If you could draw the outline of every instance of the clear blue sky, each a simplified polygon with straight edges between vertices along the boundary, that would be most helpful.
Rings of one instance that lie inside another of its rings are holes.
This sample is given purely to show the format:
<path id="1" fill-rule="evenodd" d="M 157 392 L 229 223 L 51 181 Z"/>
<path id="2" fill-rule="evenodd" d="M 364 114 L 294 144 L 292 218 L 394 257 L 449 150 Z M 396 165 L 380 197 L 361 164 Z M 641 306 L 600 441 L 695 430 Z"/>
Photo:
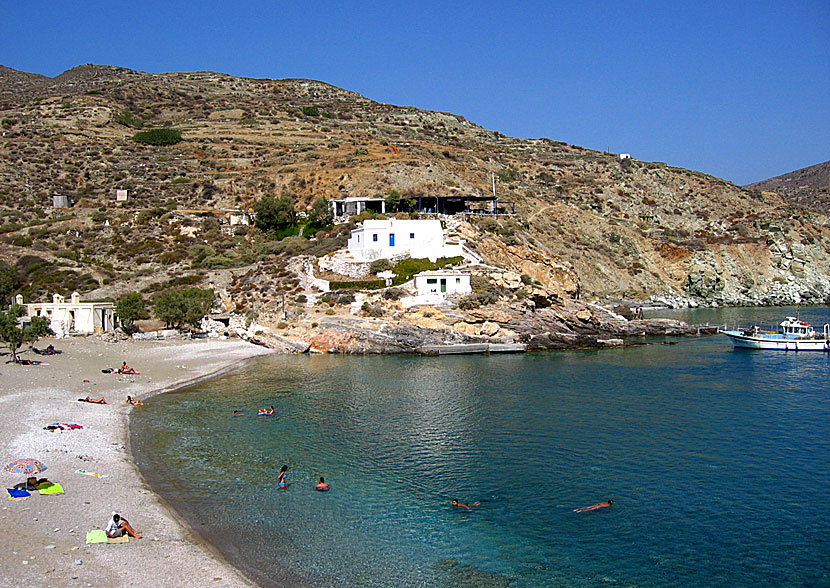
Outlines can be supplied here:
<path id="1" fill-rule="evenodd" d="M 635 158 L 695 169 L 744 184 L 830 160 L 830 1 L 663 2 L 522 1 L 506 2 L 341 2 L 215 1 L 147 0 L 143 1 L 6 1 L 0 37 L 0 63 L 15 69 L 52 76 L 84 63 L 116 65 L 148 72 L 211 70 L 241 76 L 268 78 L 302 77 L 325 81 L 382 102 L 453 112 L 485 127 L 518 137 L 544 137 L 601 150 L 631 153 Z"/>

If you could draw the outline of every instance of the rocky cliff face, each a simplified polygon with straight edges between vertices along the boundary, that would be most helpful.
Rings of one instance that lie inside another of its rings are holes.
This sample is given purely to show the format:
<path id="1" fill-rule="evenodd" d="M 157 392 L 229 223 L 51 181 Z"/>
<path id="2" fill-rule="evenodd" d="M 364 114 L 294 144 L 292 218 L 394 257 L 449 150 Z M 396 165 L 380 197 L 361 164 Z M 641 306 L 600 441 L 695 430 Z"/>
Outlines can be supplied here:
<path id="1" fill-rule="evenodd" d="M 633 301 L 659 300 L 673 305 L 820 303 L 830 297 L 830 223 L 822 210 L 801 208 L 778 193 L 742 188 L 706 174 L 584 149 L 548 139 L 515 139 L 478 126 L 457 115 L 377 103 L 352 92 L 314 81 L 242 79 L 210 72 L 147 74 L 109 66 L 81 66 L 52 79 L 0 67 L 0 213 L 3 217 L 0 257 L 14 269 L 18 285 L 29 299 L 77 289 L 86 297 L 110 298 L 137 289 L 149 295 L 187 283 L 223 287 L 235 312 L 277 317 L 287 296 L 289 307 L 305 313 L 303 286 L 286 264 L 299 253 L 318 255 L 342 246 L 348 227 L 337 227 L 310 240 L 294 237 L 278 241 L 249 228 L 220 225 L 224 208 L 247 208 L 264 195 L 290 195 L 301 212 L 318 197 L 398 194 L 409 196 L 490 194 L 494 175 L 499 201 L 516 215 L 499 217 L 472 216 L 456 230 L 489 264 L 514 272 L 530 285 L 523 294 L 544 304 L 623 299 Z M 140 128 L 179 128 L 183 141 L 166 147 L 147 146 L 131 139 Z M 75 205 L 69 210 L 52 209 L 52 195 L 71 195 Z M 115 202 L 115 189 L 128 190 L 129 202 Z M 528 334 L 509 320 L 501 327 Z"/>

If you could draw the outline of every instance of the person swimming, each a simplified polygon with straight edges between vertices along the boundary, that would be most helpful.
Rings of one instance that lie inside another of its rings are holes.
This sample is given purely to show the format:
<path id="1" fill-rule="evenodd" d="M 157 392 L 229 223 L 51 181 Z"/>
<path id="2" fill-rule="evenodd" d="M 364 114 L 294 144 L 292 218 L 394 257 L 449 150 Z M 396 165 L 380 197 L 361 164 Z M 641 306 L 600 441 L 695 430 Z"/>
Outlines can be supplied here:
<path id="1" fill-rule="evenodd" d="M 287 465 L 283 465 L 280 470 L 278 477 L 278 489 L 287 489 L 287 475 L 288 467 Z"/>
<path id="2" fill-rule="evenodd" d="M 325 482 L 324 477 L 320 476 L 318 484 L 316 484 L 315 489 L 318 491 L 328 491 L 330 488 L 329 484 Z"/>
<path id="3" fill-rule="evenodd" d="M 609 507 L 613 504 L 613 500 L 609 499 L 609 500 L 605 502 L 601 502 L 593 505 L 574 509 L 573 513 L 574 512 L 587 512 Z"/>
<path id="4" fill-rule="evenodd" d="M 461 503 L 456 499 L 452 499 L 452 506 L 457 507 L 461 507 L 465 508 L 469 510 L 480 505 L 482 501 L 477 501 L 470 503 Z"/>
<path id="5" fill-rule="evenodd" d="M 275 409 L 273 405 L 272 405 L 268 408 L 262 408 L 258 409 L 257 414 L 259 416 L 270 416 L 275 414 Z"/>

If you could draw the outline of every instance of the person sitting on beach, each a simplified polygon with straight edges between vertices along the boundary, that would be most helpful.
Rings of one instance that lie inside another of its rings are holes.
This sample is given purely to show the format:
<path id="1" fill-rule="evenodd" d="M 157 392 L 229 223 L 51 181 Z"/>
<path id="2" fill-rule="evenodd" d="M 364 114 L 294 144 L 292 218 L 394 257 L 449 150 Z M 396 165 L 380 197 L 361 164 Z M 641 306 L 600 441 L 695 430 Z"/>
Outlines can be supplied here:
<path id="1" fill-rule="evenodd" d="M 135 538 L 142 538 L 141 534 L 135 531 L 128 521 L 125 519 L 121 518 L 119 514 L 114 513 L 105 530 L 108 537 L 115 538 L 123 536 L 125 534 Z"/>
<path id="2" fill-rule="evenodd" d="M 481 503 L 480 501 L 476 501 L 468 504 L 466 503 L 461 503 L 456 499 L 452 499 L 452 506 L 457 507 L 463 507 L 469 510 L 480 505 Z"/>
<path id="3" fill-rule="evenodd" d="M 119 368 L 118 372 L 121 374 L 137 374 L 138 372 L 133 368 L 127 365 L 126 362 L 122 362 L 122 366 Z"/>
<path id="4" fill-rule="evenodd" d="M 51 344 L 49 344 L 45 350 L 45 353 L 48 355 L 52 355 L 56 353 L 56 351 L 53 345 Z"/>
<path id="5" fill-rule="evenodd" d="M 288 466 L 283 464 L 279 473 L 278 478 L 278 489 L 287 489 L 287 476 Z"/>
<path id="6" fill-rule="evenodd" d="M 134 399 L 129 395 L 128 394 L 126 402 L 134 406 L 142 406 L 144 402 L 140 399 L 137 399 L 139 398 Z"/>
<path id="7" fill-rule="evenodd" d="M 89 396 L 86 397 L 81 399 L 78 399 L 78 401 L 85 402 L 103 404 L 108 404 L 104 397 L 99 397 L 101 398 L 94 399 Z"/>
<path id="8" fill-rule="evenodd" d="M 573 510 L 573 512 L 585 512 L 597 510 L 603 508 L 609 507 L 613 504 L 613 500 L 609 500 L 605 502 L 601 502 L 593 505 L 579 508 Z"/>
<path id="9" fill-rule="evenodd" d="M 330 488 L 329 484 L 325 482 L 324 477 L 320 476 L 318 484 L 316 484 L 315 489 L 318 491 L 328 491 Z"/>

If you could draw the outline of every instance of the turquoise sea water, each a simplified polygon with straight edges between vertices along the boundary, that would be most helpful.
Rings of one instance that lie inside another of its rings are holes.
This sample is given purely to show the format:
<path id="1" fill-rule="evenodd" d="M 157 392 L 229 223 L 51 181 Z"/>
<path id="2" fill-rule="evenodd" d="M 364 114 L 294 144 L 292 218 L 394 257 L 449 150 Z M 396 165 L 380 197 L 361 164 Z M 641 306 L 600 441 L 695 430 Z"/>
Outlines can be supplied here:
<path id="1" fill-rule="evenodd" d="M 133 449 L 147 480 L 200 532 L 263 585 L 415 587 L 520 586 L 830 586 L 830 358 L 828 354 L 736 351 L 725 337 L 717 336 L 630 348 L 501 356 L 393 357 L 300 356 L 267 358 L 224 378 L 153 398 L 132 417 Z M 694 312 L 681 317 L 697 322 L 749 317 L 773 324 L 791 309 L 730 309 Z M 830 319 L 830 308 L 801 309 L 801 317 L 822 324 Z M 612 508 L 577 515 L 572 509 L 613 498 Z M 276 491 L 276 475 L 281 464 L 289 464 L 289 489 Z M 451 508 L 451 499 L 483 502 L 472 511 Z M 330 493 L 315 492 L 312 485 L 321 474 L 332 484 Z M 275 417 L 255 417 L 257 407 L 275 405 Z"/>

